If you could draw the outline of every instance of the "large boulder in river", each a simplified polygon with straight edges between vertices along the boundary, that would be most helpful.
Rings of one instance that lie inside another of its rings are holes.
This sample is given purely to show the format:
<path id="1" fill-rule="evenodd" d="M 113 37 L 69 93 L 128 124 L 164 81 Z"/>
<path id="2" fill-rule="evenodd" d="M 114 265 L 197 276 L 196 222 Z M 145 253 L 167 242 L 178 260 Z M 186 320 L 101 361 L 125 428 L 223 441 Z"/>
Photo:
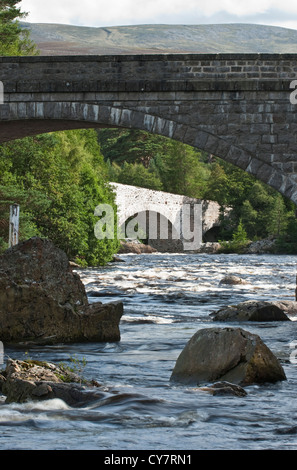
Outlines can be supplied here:
<path id="1" fill-rule="evenodd" d="M 220 380 L 243 386 L 256 383 L 275 382 L 287 379 L 286 378 L 284 371 L 278 360 L 271 351 L 263 342 L 259 336 L 251 333 L 240 328 L 206 328 L 195 333 L 183 350 L 177 360 L 171 376 L 171 380 L 190 385 L 198 385 L 202 383 L 214 382 Z"/>
<path id="2" fill-rule="evenodd" d="M 214 321 L 256 321 L 260 322 L 269 321 L 290 321 L 290 318 L 286 314 L 284 310 L 285 308 L 280 303 L 265 301 L 257 301 L 251 300 L 249 301 L 245 301 L 235 305 L 226 306 L 215 312 L 212 312 L 210 315 Z"/>
<path id="3" fill-rule="evenodd" d="M 89 304 L 84 286 L 78 274 L 74 273 L 65 253 L 48 240 L 34 237 L 7 250 L 0 258 L 0 340 L 7 343 L 24 342 L 45 343 L 93 341 L 118 341 L 120 337 L 119 324 L 123 311 L 123 303 L 113 303 L 105 304 L 99 303 Z"/>

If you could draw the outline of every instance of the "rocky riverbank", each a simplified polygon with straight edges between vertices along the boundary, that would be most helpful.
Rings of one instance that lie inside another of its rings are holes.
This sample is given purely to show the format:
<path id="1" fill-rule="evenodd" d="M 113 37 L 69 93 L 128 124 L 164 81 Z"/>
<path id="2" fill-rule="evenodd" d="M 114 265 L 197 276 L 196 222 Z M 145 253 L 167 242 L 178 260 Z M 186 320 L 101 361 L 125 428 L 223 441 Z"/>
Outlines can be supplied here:
<path id="1" fill-rule="evenodd" d="M 243 250 L 243 254 L 264 254 L 275 253 L 277 252 L 276 241 L 275 239 L 268 239 L 248 242 Z M 122 242 L 118 253 L 121 254 L 133 253 L 134 254 L 143 254 L 156 253 L 158 250 L 149 245 L 144 244 L 136 240 L 131 241 Z M 222 247 L 221 243 L 217 242 L 203 242 L 197 252 L 199 253 L 214 254 L 222 252 Z"/>
<path id="2" fill-rule="evenodd" d="M 277 240 L 269 238 L 261 240 L 248 242 L 244 248 L 242 248 L 242 254 L 264 254 L 275 253 L 277 252 L 276 241 Z M 202 243 L 198 253 L 219 253 L 222 251 L 222 247 L 221 243 L 217 242 L 205 242 L 207 243 Z"/>
<path id="3" fill-rule="evenodd" d="M 78 374 L 70 370 L 67 366 L 32 360 L 23 361 L 9 359 L 5 370 L 0 373 L 0 392 L 6 397 L 6 403 L 23 403 L 29 401 L 40 401 L 52 399 L 60 399 L 70 406 L 82 406 L 91 401 L 97 400 L 103 396 L 103 392 L 99 390 L 100 384 L 95 381 L 87 381 Z"/>
<path id="4" fill-rule="evenodd" d="M 137 240 L 132 240 L 134 241 L 121 241 L 120 244 L 121 244 L 120 248 L 118 252 L 120 254 L 128 254 L 126 253 L 140 254 L 144 253 L 146 254 L 151 253 L 155 253 L 158 251 L 157 250 L 150 246 L 142 243 Z"/>
<path id="5" fill-rule="evenodd" d="M 104 304 L 100 302 L 89 304 L 84 286 L 78 275 L 73 270 L 65 253 L 56 247 L 48 240 L 34 237 L 13 247 L 0 256 L 0 338 L 3 343 L 29 343 L 48 344 L 93 341 L 91 342 L 120 341 L 119 323 L 123 313 L 123 304 L 119 302 Z"/>

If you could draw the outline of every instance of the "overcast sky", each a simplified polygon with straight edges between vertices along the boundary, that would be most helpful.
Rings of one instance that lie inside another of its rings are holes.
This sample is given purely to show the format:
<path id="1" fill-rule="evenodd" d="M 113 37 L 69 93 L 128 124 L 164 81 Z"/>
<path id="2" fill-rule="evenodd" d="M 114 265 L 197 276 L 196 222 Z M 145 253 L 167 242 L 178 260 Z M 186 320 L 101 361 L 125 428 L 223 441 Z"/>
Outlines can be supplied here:
<path id="1" fill-rule="evenodd" d="M 30 13 L 25 21 L 37 23 L 58 23 L 85 26 L 112 26 L 144 24 L 207 24 L 230 23 L 252 23 L 279 26 L 297 29 L 297 0 L 291 0 L 109 0 L 22 0 L 20 4 L 22 10 Z"/>

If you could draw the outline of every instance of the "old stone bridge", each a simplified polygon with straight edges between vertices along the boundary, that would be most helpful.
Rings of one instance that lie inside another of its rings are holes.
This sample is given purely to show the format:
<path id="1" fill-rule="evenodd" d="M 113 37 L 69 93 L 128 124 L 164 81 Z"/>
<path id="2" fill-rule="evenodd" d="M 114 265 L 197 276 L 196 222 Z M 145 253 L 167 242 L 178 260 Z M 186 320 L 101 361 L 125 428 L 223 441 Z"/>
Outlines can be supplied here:
<path id="1" fill-rule="evenodd" d="M 275 188 L 297 204 L 297 108 L 294 81 L 297 77 L 297 54 L 187 54 L 157 55 L 79 56 L 0 58 L 0 80 L 4 86 L 4 104 L 0 104 L 0 142 L 35 134 L 57 130 L 86 127 L 120 127 L 140 129 L 172 138 L 206 151 L 238 166 Z"/>
<path id="2" fill-rule="evenodd" d="M 110 183 L 116 195 L 115 201 L 117 206 L 118 225 L 122 230 L 123 236 L 129 237 L 129 233 L 125 232 L 127 221 L 131 220 L 130 238 L 136 238 L 139 232 L 143 234 L 143 238 L 147 239 L 149 244 L 161 251 L 185 251 L 185 249 L 191 250 L 194 243 L 197 245 L 192 249 L 198 249 L 202 241 L 215 241 L 221 223 L 220 218 L 220 208 L 219 204 L 213 201 L 201 200 L 190 198 L 182 195 L 178 195 L 165 192 L 116 183 Z M 183 218 L 183 213 L 185 207 L 190 208 Z M 139 225 L 136 235 L 134 231 L 135 224 Z M 195 214 L 195 207 L 198 208 Z M 188 243 L 191 238 L 192 243 Z"/>

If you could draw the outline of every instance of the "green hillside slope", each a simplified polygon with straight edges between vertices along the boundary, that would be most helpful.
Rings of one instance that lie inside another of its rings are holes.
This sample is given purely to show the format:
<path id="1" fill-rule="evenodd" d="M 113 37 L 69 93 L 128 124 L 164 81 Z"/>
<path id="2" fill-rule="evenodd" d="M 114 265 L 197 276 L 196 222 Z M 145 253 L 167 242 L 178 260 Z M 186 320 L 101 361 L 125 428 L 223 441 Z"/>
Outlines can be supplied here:
<path id="1" fill-rule="evenodd" d="M 38 46 L 42 55 L 87 54 L 131 54 L 154 53 L 225 53 L 245 52 L 260 53 L 297 53 L 297 30 L 269 26 L 250 24 L 189 25 L 149 25 L 108 27 L 85 27 L 57 24 L 47 24 L 21 23 L 24 28 L 30 29 L 32 39 Z"/>

